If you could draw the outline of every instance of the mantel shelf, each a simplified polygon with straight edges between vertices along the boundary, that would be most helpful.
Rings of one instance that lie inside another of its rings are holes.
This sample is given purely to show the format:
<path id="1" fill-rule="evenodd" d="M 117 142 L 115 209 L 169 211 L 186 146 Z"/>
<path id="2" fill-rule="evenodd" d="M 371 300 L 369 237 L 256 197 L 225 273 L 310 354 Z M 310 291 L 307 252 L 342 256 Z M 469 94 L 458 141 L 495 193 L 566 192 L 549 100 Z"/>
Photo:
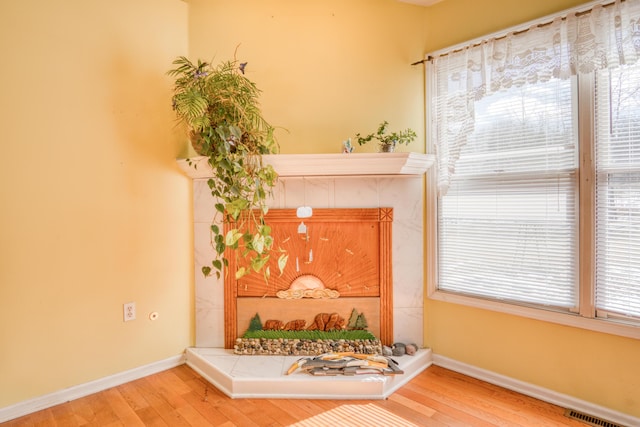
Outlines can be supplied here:
<path id="1" fill-rule="evenodd" d="M 309 154 L 279 154 L 263 156 L 264 162 L 273 166 L 280 177 L 337 177 L 360 176 L 409 176 L 422 175 L 430 168 L 434 161 L 434 155 L 409 152 L 393 153 Z M 194 179 L 208 178 L 213 176 L 213 171 L 208 165 L 206 157 L 192 157 L 191 161 L 198 168 L 191 167 L 186 159 L 178 159 L 178 165 L 188 176 Z"/>

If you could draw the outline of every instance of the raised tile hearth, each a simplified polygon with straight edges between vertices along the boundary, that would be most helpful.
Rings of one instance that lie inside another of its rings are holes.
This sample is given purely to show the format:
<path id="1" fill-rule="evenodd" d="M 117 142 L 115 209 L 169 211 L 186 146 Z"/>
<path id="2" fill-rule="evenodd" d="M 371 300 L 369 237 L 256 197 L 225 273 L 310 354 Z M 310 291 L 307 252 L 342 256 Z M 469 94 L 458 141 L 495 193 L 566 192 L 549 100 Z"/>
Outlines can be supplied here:
<path id="1" fill-rule="evenodd" d="M 186 353 L 186 363 L 225 394 L 232 398 L 268 398 L 303 399 L 385 399 L 433 363 L 431 349 L 421 349 L 413 356 L 406 355 L 394 358 L 398 363 L 404 374 L 388 376 L 376 374 L 366 375 L 322 377 L 313 376 L 299 370 L 290 375 L 286 375 L 287 370 L 300 357 L 296 356 L 259 356 L 237 355 L 231 350 L 220 348 L 189 348 Z"/>

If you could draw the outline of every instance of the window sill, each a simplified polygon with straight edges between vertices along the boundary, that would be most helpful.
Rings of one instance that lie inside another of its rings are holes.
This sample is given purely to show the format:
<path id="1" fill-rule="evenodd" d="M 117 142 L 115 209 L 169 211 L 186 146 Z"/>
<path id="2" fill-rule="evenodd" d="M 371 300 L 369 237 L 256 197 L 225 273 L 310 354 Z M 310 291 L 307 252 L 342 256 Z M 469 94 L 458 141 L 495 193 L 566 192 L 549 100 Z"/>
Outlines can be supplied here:
<path id="1" fill-rule="evenodd" d="M 500 302 L 466 296 L 440 291 L 430 291 L 428 298 L 433 300 L 451 303 L 523 317 L 568 326 L 635 339 L 640 339 L 640 325 L 635 325 L 621 322 L 610 319 L 594 318 L 586 318 L 573 313 L 567 313 Z"/>

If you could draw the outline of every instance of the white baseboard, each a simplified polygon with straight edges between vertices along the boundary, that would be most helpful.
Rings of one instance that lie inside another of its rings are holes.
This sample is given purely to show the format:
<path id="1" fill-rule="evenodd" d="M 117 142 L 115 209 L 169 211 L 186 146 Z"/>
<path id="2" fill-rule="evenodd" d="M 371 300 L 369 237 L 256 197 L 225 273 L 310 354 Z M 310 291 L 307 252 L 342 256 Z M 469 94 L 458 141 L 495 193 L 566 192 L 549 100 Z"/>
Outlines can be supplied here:
<path id="1" fill-rule="evenodd" d="M 185 358 L 183 354 L 176 356 L 116 374 L 86 383 L 75 386 L 31 399 L 6 407 L 0 409 L 0 423 L 20 417 L 25 415 L 92 394 L 153 374 L 184 364 Z"/>
<path id="2" fill-rule="evenodd" d="M 491 371 L 486 370 L 454 360 L 444 356 L 433 354 L 433 364 L 504 388 L 554 404 L 558 406 L 571 409 L 623 425 L 634 426 L 640 426 L 640 418 L 635 417 L 564 394 L 532 384 L 505 376 Z"/>

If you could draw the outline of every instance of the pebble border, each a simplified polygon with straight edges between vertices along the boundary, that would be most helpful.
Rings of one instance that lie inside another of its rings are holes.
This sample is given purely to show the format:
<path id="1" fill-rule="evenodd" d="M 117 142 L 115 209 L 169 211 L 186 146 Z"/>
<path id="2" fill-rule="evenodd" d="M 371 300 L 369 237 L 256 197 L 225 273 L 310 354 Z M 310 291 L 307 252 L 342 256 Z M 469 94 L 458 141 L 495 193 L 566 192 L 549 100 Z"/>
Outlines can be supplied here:
<path id="1" fill-rule="evenodd" d="M 283 338 L 277 339 L 255 338 L 237 338 L 234 347 L 234 354 L 245 355 L 284 355 L 307 356 L 317 355 L 332 352 L 351 352 L 363 354 L 382 354 L 382 343 L 378 340 L 319 340 L 297 339 L 287 339 Z"/>

